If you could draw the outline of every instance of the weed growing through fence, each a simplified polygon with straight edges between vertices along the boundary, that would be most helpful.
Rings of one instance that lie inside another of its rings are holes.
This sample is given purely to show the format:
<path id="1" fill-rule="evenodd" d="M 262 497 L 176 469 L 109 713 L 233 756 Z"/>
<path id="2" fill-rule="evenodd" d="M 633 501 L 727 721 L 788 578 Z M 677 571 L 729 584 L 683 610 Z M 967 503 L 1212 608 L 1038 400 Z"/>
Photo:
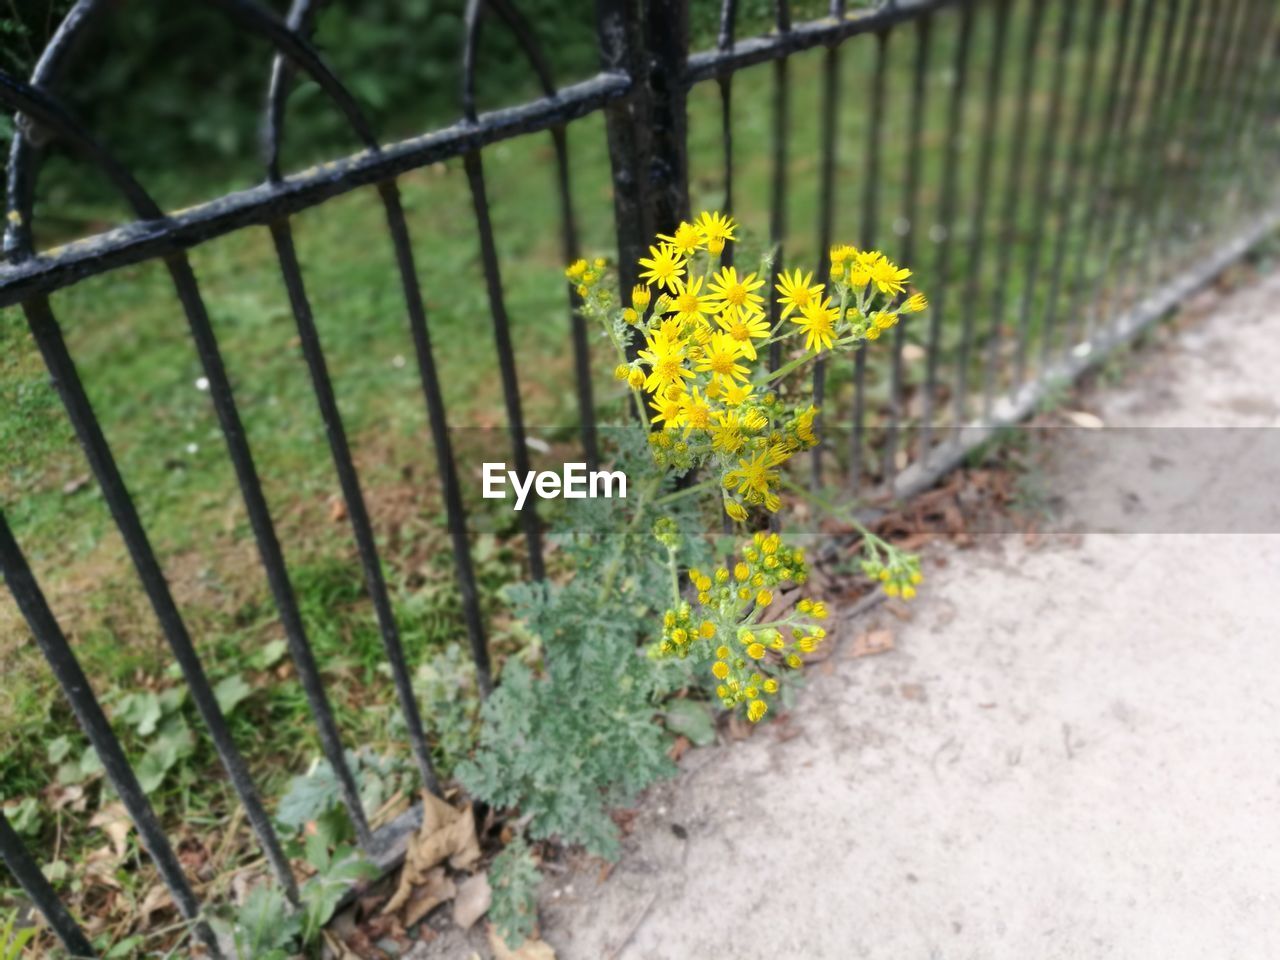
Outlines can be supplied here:
<path id="1" fill-rule="evenodd" d="M 829 274 L 820 280 L 800 268 L 781 273 L 776 284 L 779 323 L 769 326 L 763 290 L 771 273 L 771 255 L 764 256 L 756 271 L 742 273 L 722 261 L 725 246 L 736 239 L 734 221 L 720 213 L 706 212 L 656 241 L 639 263 L 641 280 L 624 306 L 604 282 L 604 263 L 580 260 L 566 269 L 584 303 L 583 311 L 601 324 L 619 353 L 615 376 L 634 390 L 637 407 L 651 411 L 649 441 L 655 463 L 670 474 L 705 477 L 686 491 L 714 490 L 728 516 L 741 525 L 755 513 L 779 511 L 783 486 L 807 495 L 784 480 L 782 467 L 797 453 L 818 445 L 818 413 L 804 369 L 816 358 L 849 352 L 879 338 L 905 315 L 927 309 L 926 296 L 906 289 L 912 273 L 880 253 L 842 244 L 831 249 Z M 666 610 L 655 657 L 691 658 L 706 665 L 715 681 L 717 696 L 726 707 L 745 706 L 749 721 L 758 722 L 768 712 L 767 699 L 780 690 L 776 673 L 797 668 L 825 637 L 822 603 L 803 598 L 785 615 L 770 617 L 777 587 L 802 586 L 808 577 L 803 552 L 786 547 L 776 535 L 757 534 L 734 563 L 707 573 L 688 571 L 698 604 L 683 600 L 673 572 L 678 533 L 664 529 L 656 534 L 671 553 L 673 606 Z M 863 529 L 862 571 L 891 595 L 910 600 L 922 580 L 918 560 Z M 787 360 L 771 370 L 764 359 L 776 343 Z"/>
<path id="2" fill-rule="evenodd" d="M 705 508 L 709 500 L 740 526 L 781 509 L 786 461 L 819 443 L 819 414 L 803 371 L 812 360 L 876 340 L 906 313 L 925 309 L 924 296 L 905 289 L 910 273 L 877 252 L 840 247 L 831 250 L 832 271 L 822 280 L 798 270 L 779 277 L 779 323 L 770 325 L 764 309 L 770 257 L 747 273 L 721 261 L 725 246 L 736 240 L 734 221 L 709 211 L 658 239 L 639 262 L 641 283 L 622 297 L 609 289 L 607 261 L 576 261 L 566 271 L 583 302 L 583 313 L 598 323 L 617 352 L 616 379 L 626 384 L 642 416 L 617 431 L 616 468 L 626 471 L 633 494 L 623 501 L 578 500 L 572 509 L 572 533 L 556 535 L 561 576 L 507 589 L 511 610 L 543 644 L 543 676 L 518 657 L 505 664 L 501 684 L 485 705 L 478 750 L 456 770 L 466 789 L 495 808 L 520 809 L 519 826 L 529 838 L 580 843 L 597 856 L 616 857 L 619 837 L 608 810 L 672 769 L 658 715 L 705 743 L 710 713 L 695 697 L 670 700 L 680 690 L 704 688 L 728 709 L 742 708 L 751 723 L 764 719 L 786 673 L 796 671 L 827 636 L 823 601 L 796 595 L 810 577 L 805 553 L 775 533 L 756 532 L 731 562 L 714 564 Z M 533 863 L 521 837 L 495 865 L 493 916 L 510 944 L 533 930 Z M 864 530 L 863 571 L 892 595 L 910 597 L 920 580 L 918 560 Z M 786 360 L 775 370 L 764 362 L 776 344 Z"/>

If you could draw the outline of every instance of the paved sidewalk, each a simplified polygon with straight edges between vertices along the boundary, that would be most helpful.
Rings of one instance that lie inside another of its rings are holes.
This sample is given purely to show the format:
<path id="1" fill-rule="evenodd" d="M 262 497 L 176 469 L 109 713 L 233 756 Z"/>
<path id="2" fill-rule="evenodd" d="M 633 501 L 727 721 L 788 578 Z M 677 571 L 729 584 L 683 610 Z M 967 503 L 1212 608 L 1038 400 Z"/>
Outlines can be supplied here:
<path id="1" fill-rule="evenodd" d="M 973 549 L 931 552 L 928 588 L 908 624 L 881 612 L 873 616 L 896 634 L 893 653 L 859 659 L 839 656 L 830 675 L 817 670 L 782 740 L 777 726 L 731 747 L 691 751 L 678 779 L 648 795 L 623 859 L 604 882 L 585 870 L 547 883 L 543 933 L 563 960 L 710 960 L 714 958 L 1037 958 L 1165 960 L 1280 957 L 1280 535 L 1092 534 L 1046 538 L 1033 548 L 1020 537 L 980 537 Z M 1280 273 L 1219 302 L 1208 316 L 1141 359 L 1127 386 L 1097 395 L 1104 421 L 1140 425 L 1280 425 Z M 1107 465 L 1060 457 L 1050 485 L 1066 497 L 1089 497 L 1091 475 Z M 1258 491 L 1259 508 L 1280 499 L 1280 478 Z"/>

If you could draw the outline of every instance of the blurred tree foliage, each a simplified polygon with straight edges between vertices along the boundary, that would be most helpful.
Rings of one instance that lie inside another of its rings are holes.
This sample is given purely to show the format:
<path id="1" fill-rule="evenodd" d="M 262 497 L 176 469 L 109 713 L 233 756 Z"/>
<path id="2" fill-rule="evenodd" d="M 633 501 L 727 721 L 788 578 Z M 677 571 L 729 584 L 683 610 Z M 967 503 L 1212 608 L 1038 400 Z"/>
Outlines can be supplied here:
<path id="1" fill-rule="evenodd" d="M 223 14 L 187 0 L 106 0 L 101 18 L 84 36 L 60 90 L 87 125 L 147 182 L 170 175 L 214 184 L 257 179 L 261 173 L 259 133 L 271 58 L 269 45 L 234 28 Z M 321 7 L 314 38 L 324 57 L 365 108 L 383 140 L 408 136 L 458 119 L 465 0 L 333 0 Z M 516 0 L 541 42 L 560 84 L 590 76 L 598 67 L 593 0 Z M 309 80 L 300 79 L 290 101 L 284 158 L 286 168 L 294 168 L 356 147 L 341 118 Z M 0 70 L 26 77 L 73 0 L 0 0 Z M 536 92 L 533 77 L 512 34 L 492 15 L 482 32 L 477 87 L 482 109 L 516 102 Z M 690 13 L 694 47 L 715 44 L 720 0 L 692 0 Z M 775 0 L 741 0 L 738 36 L 769 29 Z M 795 17 L 820 15 L 825 2 L 792 3 Z M 263 0 L 283 16 L 288 0 Z M 57 180 L 65 168 L 54 163 L 47 175 Z M 12 130 L 6 118 L 0 133 L 7 140 Z"/>

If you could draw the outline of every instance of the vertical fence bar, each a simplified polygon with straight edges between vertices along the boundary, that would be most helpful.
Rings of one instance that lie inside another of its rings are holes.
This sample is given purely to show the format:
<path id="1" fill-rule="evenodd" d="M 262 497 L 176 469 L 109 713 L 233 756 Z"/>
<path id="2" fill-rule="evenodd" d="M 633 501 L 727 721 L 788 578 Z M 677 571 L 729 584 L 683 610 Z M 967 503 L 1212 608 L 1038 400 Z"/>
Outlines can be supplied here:
<path id="1" fill-rule="evenodd" d="M 68 953 L 75 957 L 97 957 L 96 953 L 81 928 L 61 901 L 39 866 L 27 851 L 22 841 L 0 807 L 0 858 L 28 897 L 43 916 Z"/>
<path id="2" fill-rule="evenodd" d="M 81 728 L 101 761 L 108 780 L 116 791 L 138 830 L 142 844 L 151 857 L 183 917 L 192 923 L 194 935 L 214 959 L 222 957 L 215 936 L 201 916 L 201 907 L 163 830 L 70 645 L 48 606 L 47 602 L 11 532 L 4 514 L 0 512 L 0 572 L 71 707 Z"/>
<path id="3" fill-rule="evenodd" d="M 109 510 L 121 534 L 141 584 L 213 742 L 214 746 L 278 881 L 292 901 L 297 902 L 297 890 L 289 864 L 229 728 L 157 558 L 91 404 L 47 298 L 39 297 L 22 304 L 28 325 Z"/>
<path id="4" fill-rule="evenodd" d="M 820 112 L 821 144 L 819 202 L 818 253 L 819 258 L 818 277 L 829 286 L 830 254 L 836 198 L 835 170 L 837 145 L 837 106 L 840 60 L 840 48 L 837 42 L 826 47 L 823 64 Z M 820 355 L 814 362 L 812 377 L 812 393 L 813 403 L 819 411 L 815 418 L 815 434 L 822 437 L 821 425 L 826 418 L 823 412 L 826 382 L 826 359 Z M 816 492 L 822 488 L 822 474 L 823 444 L 821 440 L 811 450 L 811 470 L 810 487 Z M 843 17 L 844 6 L 843 0 L 831 0 L 830 15 L 834 18 Z"/>
<path id="5" fill-rule="evenodd" d="M 1139 228 L 1152 201 L 1155 188 L 1156 153 L 1161 135 L 1166 103 L 1169 98 L 1169 78 L 1175 56 L 1174 45 L 1180 20 L 1182 0 L 1167 0 L 1167 8 L 1159 47 L 1156 57 L 1155 70 L 1147 113 L 1137 150 L 1138 162 L 1132 189 L 1132 200 L 1126 208 L 1126 214 L 1120 232 L 1120 241 L 1115 272 L 1122 280 L 1131 272 L 1135 259 L 1135 249 Z M 1130 281 L 1130 292 L 1135 300 L 1141 289 Z M 1104 273 L 1111 272 L 1109 264 Z M 1108 285 L 1104 279 L 1102 289 Z"/>
<path id="6" fill-rule="evenodd" d="M 680 221 L 689 219 L 687 144 L 687 85 L 684 78 L 688 51 L 688 0 L 649 0 L 645 25 L 646 43 L 652 66 L 648 75 L 652 135 L 648 182 L 652 223 L 656 232 L 672 233 Z"/>
<path id="7" fill-rule="evenodd" d="M 916 21 L 916 46 L 914 62 L 907 148 L 907 170 L 904 207 L 904 216 L 907 226 L 903 251 L 903 262 L 909 265 L 914 263 L 917 246 L 916 238 L 921 234 L 920 207 L 921 178 L 923 158 L 923 137 L 929 64 L 932 16 L 927 14 Z M 886 486 L 891 489 L 897 474 L 897 459 L 902 423 L 905 418 L 904 403 L 905 384 L 904 353 L 909 315 L 902 315 L 893 333 L 889 420 L 886 437 L 882 470 Z"/>
<path id="8" fill-rule="evenodd" d="M 975 317 L 982 286 L 983 259 L 986 247 L 987 202 L 991 187 L 992 168 L 995 162 L 995 142 L 1000 123 L 1002 84 L 1011 0 L 996 0 L 992 15 L 995 19 L 991 53 L 988 62 L 978 165 L 975 178 L 975 196 L 969 228 L 970 232 L 966 269 L 967 277 L 962 314 L 962 325 L 953 402 L 953 419 L 958 426 L 967 420 L 970 357 L 974 335 Z M 1010 183 L 1009 190 L 1016 189 L 1016 185 Z"/>
<path id="9" fill-rule="evenodd" d="M 1195 161 L 1194 175 L 1186 207 L 1192 233 L 1191 240 L 1193 250 L 1202 249 L 1204 240 L 1208 238 L 1206 218 L 1214 161 L 1221 139 L 1222 121 L 1228 106 L 1223 103 L 1223 90 L 1229 82 L 1229 64 L 1238 39 L 1238 21 L 1246 6 L 1246 0 L 1236 0 L 1228 12 L 1222 13 L 1223 27 L 1207 72 L 1201 121 L 1195 130 L 1193 157 Z"/>
<path id="10" fill-rule="evenodd" d="M 464 156 L 464 164 L 470 188 L 479 236 L 483 269 L 490 309 L 512 447 L 515 469 L 526 476 L 531 470 L 514 351 L 510 333 L 510 323 L 506 308 L 480 153 L 470 152 Z M 541 527 L 535 506 L 531 500 L 521 512 L 521 521 L 528 549 L 530 573 L 534 580 L 545 580 Z"/>
<path id="11" fill-rule="evenodd" d="M 1084 316 L 1079 312 L 1089 264 L 1089 249 L 1092 243 L 1105 193 L 1104 179 L 1110 159 L 1111 132 L 1115 127 L 1123 91 L 1124 70 L 1130 37 L 1130 28 L 1135 0 L 1122 0 L 1116 42 L 1113 52 L 1099 134 L 1090 145 L 1092 154 L 1089 174 L 1086 179 L 1088 193 L 1085 205 L 1085 217 L 1082 223 L 1081 242 L 1077 248 L 1071 273 L 1072 280 L 1068 287 L 1068 335 L 1066 349 L 1070 350 L 1088 332 Z"/>
<path id="12" fill-rule="evenodd" d="M 723 172 L 724 194 L 723 211 L 726 216 L 732 217 L 734 206 L 732 99 L 732 71 L 725 71 L 716 77 L 721 103 L 721 128 L 723 143 Z M 737 10 L 737 0 L 722 0 L 717 48 L 722 51 L 728 51 L 733 49 Z M 734 244 L 726 243 L 721 255 L 721 265 L 733 266 Z"/>
<path id="13" fill-rule="evenodd" d="M 1057 230 L 1053 245 L 1040 348 L 1039 367 L 1042 372 L 1049 367 L 1054 341 L 1055 326 L 1071 240 L 1090 197 L 1079 198 L 1086 159 L 1085 144 L 1093 103 L 1093 94 L 1099 68 L 1103 24 L 1105 20 L 1106 0 L 1093 0 L 1084 42 L 1085 58 L 1071 131 L 1067 142 L 1069 146 L 1064 181 L 1055 205 Z M 1028 326 L 1033 305 L 1033 287 L 1028 283 L 1024 288 L 1020 314 L 1019 327 Z M 1036 244 L 1034 261 L 1029 257 L 1025 274 L 1029 274 L 1033 263 L 1039 262 L 1039 248 Z M 1015 383 L 1020 387 L 1025 380 L 1020 376 Z M 1042 223 L 1043 219 L 1037 218 L 1035 222 Z"/>
<path id="14" fill-rule="evenodd" d="M 167 255 L 165 262 L 184 311 L 208 386 L 208 391 L 226 443 L 267 578 L 284 629 L 288 648 L 298 673 L 319 734 L 322 750 L 334 771 L 361 845 L 367 847 L 372 843 L 372 835 L 360 800 L 358 787 L 345 756 L 338 731 L 313 652 L 308 641 L 282 551 L 245 434 L 221 353 L 193 272 L 184 253 Z"/>
<path id="15" fill-rule="evenodd" d="M 1044 0 L 1031 0 L 1019 71 L 1018 88 L 1018 105 L 1015 110 L 1008 178 L 1000 213 L 1000 230 L 996 245 L 996 282 L 991 298 L 991 323 L 988 327 L 986 367 L 983 372 L 982 419 L 989 419 L 995 394 L 1005 322 L 1006 298 L 1009 294 L 1009 278 L 1016 237 L 1020 237 L 1018 218 L 1023 190 L 1023 170 L 1029 137 L 1030 107 L 1036 72 L 1036 57 L 1044 14 Z M 1046 139 L 1057 124 L 1057 112 L 1061 99 L 1061 75 L 1065 68 L 1066 48 L 1070 43 L 1070 20 L 1076 7 L 1074 3 L 1062 4 L 1064 24 L 1060 32 L 1050 106 L 1050 118 L 1046 123 Z M 1019 355 L 1024 352 L 1025 340 L 1020 334 L 1015 348 Z M 1037 173 L 1044 178 L 1043 164 Z M 1041 223 L 1037 215 L 1033 223 Z"/>
<path id="16" fill-rule="evenodd" d="M 1280 15 L 1280 7 L 1274 4 L 1255 2 L 1253 15 L 1247 26 L 1246 37 L 1250 39 L 1243 55 L 1243 63 L 1237 73 L 1240 78 L 1239 88 L 1232 98 L 1234 114 L 1228 123 L 1227 149 L 1220 164 L 1224 176 L 1229 180 L 1235 170 L 1234 188 L 1230 191 L 1226 203 L 1218 206 L 1218 220 L 1227 224 L 1238 214 L 1247 179 L 1245 173 L 1245 145 L 1250 124 L 1251 112 L 1257 101 L 1257 83 L 1260 71 L 1259 62 L 1264 61 L 1274 26 Z"/>
<path id="17" fill-rule="evenodd" d="M 575 386 L 584 454 L 589 470 L 595 470 L 599 462 L 599 456 L 595 404 L 593 394 L 590 347 L 586 321 L 581 312 L 582 301 L 573 282 L 567 282 L 566 286 L 575 375 Z M 576 220 L 572 200 L 566 127 L 559 124 L 550 130 L 556 162 L 556 184 L 561 216 L 562 258 L 566 264 L 576 261 L 581 256 Z"/>
<path id="18" fill-rule="evenodd" d="M 953 56 L 953 75 L 949 103 L 942 190 L 938 223 L 943 235 L 940 239 L 934 274 L 936 289 L 929 311 L 928 340 L 926 350 L 926 377 L 920 438 L 920 461 L 927 462 L 933 437 L 941 341 L 941 325 L 946 307 L 953 241 L 961 133 L 964 109 L 964 96 L 968 73 L 970 46 L 975 5 L 967 2 L 960 13 L 959 32 Z"/>
<path id="19" fill-rule="evenodd" d="M 1094 277 L 1092 293 L 1082 305 L 1086 319 L 1086 340 L 1092 340 L 1098 326 L 1103 323 L 1104 300 L 1109 292 L 1106 287 L 1114 246 L 1117 238 L 1120 208 L 1130 203 L 1127 174 L 1131 164 L 1133 130 L 1138 124 L 1135 115 L 1144 87 L 1144 70 L 1153 30 L 1156 0 L 1146 0 L 1142 7 L 1138 26 L 1136 47 L 1130 66 L 1126 94 L 1123 98 L 1105 180 L 1108 201 L 1103 208 L 1099 237 L 1102 255 Z"/>
<path id="20" fill-rule="evenodd" d="M 371 522 L 335 396 L 332 383 L 298 262 L 291 229 L 286 219 L 269 225 L 316 400 L 325 428 L 332 459 L 342 492 L 363 572 L 366 588 L 371 600 L 413 753 L 425 787 L 437 796 L 440 789 L 423 729 L 421 717 L 413 690 L 402 642 L 384 577 Z"/>
<path id="21" fill-rule="evenodd" d="M 604 108 L 605 123 L 612 182 L 615 228 L 617 236 L 619 285 L 625 300 L 638 278 L 637 262 L 654 230 L 648 219 L 648 205 L 644 199 L 646 168 L 644 158 L 648 152 L 648 124 L 639 119 L 647 113 L 648 92 L 641 52 L 639 0 L 595 0 L 596 22 L 602 70 L 626 74 L 630 82 L 630 93 L 627 98 L 614 101 Z M 639 345 L 633 342 L 631 346 L 632 360 Z"/>
<path id="22" fill-rule="evenodd" d="M 492 691 L 492 674 L 467 530 L 466 513 L 463 505 L 438 371 L 431 344 L 424 303 L 413 257 L 412 246 L 398 189 L 394 181 L 385 181 L 377 186 L 383 202 L 406 307 L 439 475 L 441 480 L 456 578 L 473 661 L 477 672 L 477 685 L 483 698 Z"/>
<path id="23" fill-rule="evenodd" d="M 1266 122 L 1265 112 L 1259 109 L 1264 100 L 1269 67 L 1273 68 L 1280 59 L 1275 49 L 1280 28 L 1280 8 L 1273 6 L 1267 15 L 1259 40 L 1254 62 L 1249 68 L 1249 77 L 1242 100 L 1242 107 L 1235 150 L 1236 156 L 1235 163 L 1240 172 L 1240 185 L 1224 215 L 1228 221 L 1238 216 L 1242 205 L 1255 199 L 1255 158 L 1260 153 L 1259 146 Z"/>
<path id="24" fill-rule="evenodd" d="M 1227 101 L 1220 106 L 1222 136 L 1211 165 L 1212 169 L 1205 179 L 1205 186 L 1212 196 L 1207 215 L 1209 237 L 1214 236 L 1229 202 L 1234 154 L 1233 145 L 1236 141 L 1238 120 L 1244 108 L 1246 87 L 1250 72 L 1249 65 L 1260 40 L 1267 33 L 1260 12 L 1254 9 L 1254 0 L 1242 0 L 1238 36 L 1234 56 L 1223 71 L 1224 96 L 1219 99 Z"/>
<path id="25" fill-rule="evenodd" d="M 864 251 L 874 248 L 878 233 L 878 198 L 883 186 L 880 180 L 884 105 L 886 96 L 886 81 L 889 32 L 883 29 L 875 34 L 876 51 L 873 74 L 868 135 L 865 146 L 861 219 L 859 244 Z M 855 497 L 861 488 L 866 412 L 867 349 L 865 341 L 857 346 L 854 358 L 854 401 L 849 453 L 849 490 Z"/>
<path id="26" fill-rule="evenodd" d="M 777 301 L 776 290 L 780 273 L 785 269 L 786 258 L 785 241 L 787 229 L 787 181 L 790 89 L 788 59 L 784 57 L 774 60 L 771 110 L 772 126 L 772 142 L 770 204 L 770 241 L 773 253 L 768 302 L 770 326 L 776 336 L 781 322 L 781 309 Z M 776 0 L 776 28 L 779 33 L 788 33 L 791 28 L 789 0 Z M 769 347 L 769 369 L 776 370 L 781 364 L 781 341 L 775 340 Z"/>
<path id="27" fill-rule="evenodd" d="M 1199 3 L 1191 2 L 1188 6 L 1188 22 L 1180 47 L 1163 135 L 1163 156 L 1158 175 L 1151 179 L 1160 183 L 1151 220 L 1151 243 L 1145 257 L 1144 278 L 1147 283 L 1153 283 L 1162 275 L 1172 248 L 1169 238 L 1174 226 L 1168 222 L 1167 214 L 1172 212 L 1186 161 L 1186 144 L 1193 125 L 1200 119 L 1189 106 L 1196 88 L 1195 79 L 1212 38 L 1211 24 L 1205 20 L 1214 16 Z"/>

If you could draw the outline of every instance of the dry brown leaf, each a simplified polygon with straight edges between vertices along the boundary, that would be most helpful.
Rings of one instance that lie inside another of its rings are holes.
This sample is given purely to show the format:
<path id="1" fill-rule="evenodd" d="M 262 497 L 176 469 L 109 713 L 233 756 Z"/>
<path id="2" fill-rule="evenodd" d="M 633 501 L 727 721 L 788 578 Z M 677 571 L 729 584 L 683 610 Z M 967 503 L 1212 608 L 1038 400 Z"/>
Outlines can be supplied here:
<path id="1" fill-rule="evenodd" d="M 849 657 L 856 658 L 868 656 L 889 652 L 895 648 L 893 631 L 885 629 L 873 629 L 856 635 L 850 648 Z"/>
<path id="2" fill-rule="evenodd" d="M 481 858 L 472 810 L 469 806 L 460 811 L 433 794 L 423 793 L 423 820 L 419 829 L 409 842 L 405 861 L 396 892 L 383 909 L 383 913 L 393 913 L 410 901 L 415 887 L 426 882 L 429 872 L 447 859 L 454 869 L 469 869 Z"/>
<path id="3" fill-rule="evenodd" d="M 339 522 L 346 519 L 347 515 L 347 509 L 345 501 L 338 497 L 332 497 L 329 503 L 329 516 L 331 522 Z"/>
<path id="4" fill-rule="evenodd" d="M 404 909 L 404 927 L 411 927 L 428 914 L 437 906 L 453 898 L 457 893 L 457 887 L 447 875 L 444 866 L 437 866 L 429 871 L 423 881 L 413 889 L 412 897 Z"/>
<path id="5" fill-rule="evenodd" d="M 667 752 L 670 759 L 675 762 L 678 762 L 691 745 L 690 741 L 681 734 L 672 743 Z"/>
<path id="6" fill-rule="evenodd" d="M 488 927 L 488 936 L 490 947 L 494 955 L 494 960 L 556 960 L 555 951 L 544 941 L 536 937 L 528 937 L 517 950 L 510 949 L 491 923 Z"/>
<path id="7" fill-rule="evenodd" d="M 469 878 L 459 886 L 453 906 L 453 918 L 456 925 L 464 930 L 470 929 L 489 909 L 492 901 L 492 892 L 486 873 L 480 873 Z"/>
<path id="8" fill-rule="evenodd" d="M 123 803 L 115 802 L 100 809 L 89 821 L 89 825 L 100 829 L 107 835 L 118 858 L 124 859 L 128 850 L 127 838 L 133 826 Z"/>

